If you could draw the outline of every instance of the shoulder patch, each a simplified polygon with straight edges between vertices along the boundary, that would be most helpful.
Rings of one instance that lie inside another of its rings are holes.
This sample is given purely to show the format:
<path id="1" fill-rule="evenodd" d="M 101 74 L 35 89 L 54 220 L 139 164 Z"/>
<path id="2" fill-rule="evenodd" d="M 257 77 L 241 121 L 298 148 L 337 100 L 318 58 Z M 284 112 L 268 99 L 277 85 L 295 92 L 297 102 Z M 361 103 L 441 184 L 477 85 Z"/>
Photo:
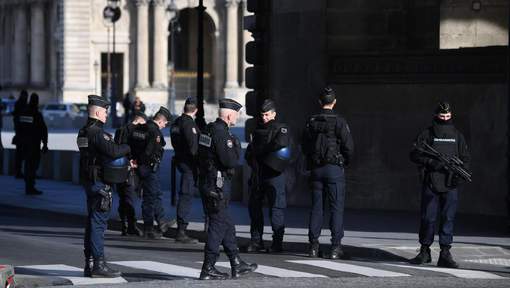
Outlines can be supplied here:
<path id="1" fill-rule="evenodd" d="M 78 148 L 88 148 L 88 138 L 86 137 L 78 137 L 77 140 L 77 144 Z"/>
<path id="2" fill-rule="evenodd" d="M 227 139 L 227 145 L 229 148 L 233 148 L 233 141 L 229 139 L 228 141 Z"/>
<path id="3" fill-rule="evenodd" d="M 288 132 L 287 128 L 283 127 L 279 130 L 282 131 L 280 132 L 284 134 Z"/>
<path id="4" fill-rule="evenodd" d="M 199 145 L 201 145 L 207 147 L 211 147 L 212 142 L 212 138 L 209 136 L 205 134 L 201 134 L 199 137 Z"/>
<path id="5" fill-rule="evenodd" d="M 159 135 L 156 137 L 156 142 L 159 143 L 161 142 L 161 139 Z"/>
<path id="6" fill-rule="evenodd" d="M 197 134 L 196 128 L 194 126 L 192 129 L 193 134 Z"/>
<path id="7" fill-rule="evenodd" d="M 346 126 L 345 124 L 346 130 L 349 132 L 347 133 L 351 133 L 349 125 L 346 123 Z"/>
<path id="8" fill-rule="evenodd" d="M 103 134 L 103 138 L 107 141 L 111 141 L 111 137 L 107 134 Z"/>

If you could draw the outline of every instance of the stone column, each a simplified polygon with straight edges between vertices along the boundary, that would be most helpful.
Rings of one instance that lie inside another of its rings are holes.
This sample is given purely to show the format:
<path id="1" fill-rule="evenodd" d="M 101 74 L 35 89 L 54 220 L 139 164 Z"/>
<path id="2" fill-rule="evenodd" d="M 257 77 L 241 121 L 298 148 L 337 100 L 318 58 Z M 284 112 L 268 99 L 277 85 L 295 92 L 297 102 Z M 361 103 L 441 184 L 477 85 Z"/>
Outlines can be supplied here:
<path id="1" fill-rule="evenodd" d="M 154 29 L 153 62 L 153 73 L 154 77 L 153 82 L 153 87 L 158 88 L 166 89 L 168 85 L 168 74 L 167 70 L 168 58 L 168 23 L 165 16 L 165 0 L 153 0 L 154 10 Z"/>
<path id="2" fill-rule="evenodd" d="M 226 57 L 227 67 L 225 88 L 236 88 L 239 86 L 238 79 L 238 0 L 226 0 L 227 18 L 227 43 L 227 50 Z"/>
<path id="3" fill-rule="evenodd" d="M 13 61 L 12 65 L 13 79 L 13 84 L 23 86 L 27 84 L 28 80 L 28 57 L 27 53 L 28 49 L 27 36 L 27 16 L 26 5 L 21 4 L 16 6 L 14 14 L 15 15 L 14 36 L 14 42 Z"/>
<path id="4" fill-rule="evenodd" d="M 35 86 L 44 86 L 45 82 L 45 78 L 46 64 L 45 59 L 46 55 L 45 48 L 45 29 L 44 6 L 43 2 L 39 1 L 34 1 L 31 6 L 31 51 L 30 56 L 31 78 L 31 83 Z"/>
<path id="5" fill-rule="evenodd" d="M 251 41 L 253 40 L 253 38 L 251 34 L 252 33 L 247 30 L 243 30 L 243 71 L 242 73 L 243 77 L 242 82 L 242 87 L 245 87 L 246 77 L 246 68 L 247 68 L 253 65 L 246 62 L 246 44 Z M 253 15 L 253 13 L 249 12 L 248 13 L 246 0 L 244 0 L 243 3 L 243 16 L 246 16 Z"/>
<path id="6" fill-rule="evenodd" d="M 149 37 L 148 14 L 148 0 L 135 0 L 136 7 L 137 11 L 137 73 L 137 79 L 136 88 L 145 88 L 149 87 L 149 83 L 148 79 L 149 73 L 148 66 L 149 68 L 149 43 L 148 41 Z"/>

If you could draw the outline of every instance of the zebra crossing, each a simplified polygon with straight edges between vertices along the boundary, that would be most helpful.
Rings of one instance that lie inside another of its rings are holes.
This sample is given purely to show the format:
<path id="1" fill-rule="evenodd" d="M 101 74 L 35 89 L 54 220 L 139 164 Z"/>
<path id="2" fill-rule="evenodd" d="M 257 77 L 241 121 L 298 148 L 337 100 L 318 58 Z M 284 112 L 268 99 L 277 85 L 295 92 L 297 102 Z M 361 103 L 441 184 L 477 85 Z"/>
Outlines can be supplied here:
<path id="1" fill-rule="evenodd" d="M 414 271 L 427 271 L 429 276 L 436 276 L 453 277 L 469 279 L 507 279 L 504 276 L 489 272 L 467 269 L 451 269 L 432 266 L 416 266 L 403 263 L 365 263 L 346 261 L 316 260 L 301 260 L 289 259 L 277 264 L 259 264 L 258 269 L 249 277 L 310 278 L 368 277 L 411 277 L 416 276 Z M 74 285 L 83 285 L 123 283 L 134 281 L 147 281 L 152 279 L 148 278 L 134 280 L 129 277 L 129 273 L 125 273 L 122 277 L 114 278 L 91 278 L 83 277 L 83 268 L 63 264 L 43 265 L 15 266 L 16 275 L 64 278 Z M 154 274 L 154 280 L 158 279 L 161 274 L 172 277 L 168 279 L 197 279 L 200 274 L 200 262 L 195 262 L 188 265 L 166 263 L 154 261 L 140 261 L 115 261 L 110 263 L 121 270 L 128 268 L 134 271 L 143 271 L 145 275 Z M 230 268 L 229 262 L 216 262 L 217 267 Z"/>

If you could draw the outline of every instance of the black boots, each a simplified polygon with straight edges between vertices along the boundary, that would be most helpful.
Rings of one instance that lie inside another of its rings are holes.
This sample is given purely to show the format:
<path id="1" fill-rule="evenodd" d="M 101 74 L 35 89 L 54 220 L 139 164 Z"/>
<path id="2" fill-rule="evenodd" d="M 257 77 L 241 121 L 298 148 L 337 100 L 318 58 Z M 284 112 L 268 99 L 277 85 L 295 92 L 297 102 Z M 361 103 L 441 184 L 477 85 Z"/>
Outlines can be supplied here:
<path id="1" fill-rule="evenodd" d="M 431 251 L 428 245 L 422 245 L 420 249 L 420 251 L 418 255 L 414 258 L 409 261 L 412 264 L 419 265 L 432 262 L 431 261 Z"/>
<path id="2" fill-rule="evenodd" d="M 238 255 L 230 258 L 231 270 L 231 276 L 232 278 L 236 278 L 240 276 L 254 271 L 257 269 L 258 265 L 254 263 L 248 263 L 244 262 Z"/>
<path id="3" fill-rule="evenodd" d="M 89 277 L 96 278 L 113 278 L 118 277 L 122 274 L 120 272 L 109 267 L 104 259 L 104 257 L 100 257 L 98 258 L 93 260 L 93 267 L 90 273 Z"/>
<path id="4" fill-rule="evenodd" d="M 121 217 L 121 230 L 122 236 L 126 236 L 130 235 L 135 236 L 141 236 L 143 235 L 142 231 L 138 228 L 136 223 L 136 219 L 131 219 L 126 221 L 124 218 L 124 221 Z"/>
<path id="5" fill-rule="evenodd" d="M 453 259 L 453 258 L 450 252 L 450 247 L 448 246 L 441 246 L 441 249 L 439 257 L 437 264 L 438 267 L 453 268 L 458 268 L 459 266 Z"/>
<path id="6" fill-rule="evenodd" d="M 281 231 L 277 231 L 273 233 L 273 240 L 271 246 L 269 250 L 270 253 L 279 253 L 283 252 L 283 233 L 284 235 L 283 228 Z"/>
<path id="7" fill-rule="evenodd" d="M 199 279 L 202 280 L 223 280 L 228 279 L 229 275 L 220 271 L 217 270 L 214 265 L 216 263 L 206 258 L 204 261 L 200 275 Z"/>
<path id="8" fill-rule="evenodd" d="M 147 239 L 152 240 L 160 239 L 161 238 L 161 234 L 160 234 L 153 229 L 155 228 L 151 225 L 149 226 L 144 226 L 143 236 Z"/>
<path id="9" fill-rule="evenodd" d="M 85 253 L 84 252 L 85 256 L 85 260 L 84 273 L 84 277 L 91 277 L 91 273 L 93 265 L 93 258 Z"/>
<path id="10" fill-rule="evenodd" d="M 310 247 L 309 249 L 308 256 L 312 258 L 317 258 L 319 255 L 319 243 L 318 241 L 314 241 L 310 243 Z"/>
<path id="11" fill-rule="evenodd" d="M 187 225 L 178 225 L 178 227 L 177 234 L 175 238 L 176 242 L 181 242 L 179 243 L 187 244 L 196 243 L 196 240 L 190 237 L 186 234 L 186 229 Z"/>
<path id="12" fill-rule="evenodd" d="M 249 244 L 246 248 L 246 252 L 248 253 L 265 252 L 265 249 L 264 244 L 262 240 L 258 241 L 260 242 L 252 241 L 251 240 Z"/>
<path id="13" fill-rule="evenodd" d="M 340 259 L 344 259 L 345 257 L 345 253 L 344 253 L 341 245 L 339 244 L 335 244 L 337 245 L 332 245 L 331 248 L 330 255 L 330 259 L 335 260 Z"/>

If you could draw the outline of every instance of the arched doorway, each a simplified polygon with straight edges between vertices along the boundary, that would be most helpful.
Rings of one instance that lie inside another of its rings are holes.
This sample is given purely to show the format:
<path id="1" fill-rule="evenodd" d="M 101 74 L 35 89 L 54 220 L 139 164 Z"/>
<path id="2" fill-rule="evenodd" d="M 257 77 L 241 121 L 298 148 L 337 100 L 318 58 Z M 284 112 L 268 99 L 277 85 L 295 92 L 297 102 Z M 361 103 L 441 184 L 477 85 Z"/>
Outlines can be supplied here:
<path id="1" fill-rule="evenodd" d="M 198 46 L 197 25 L 197 11 L 191 8 L 187 8 L 179 11 L 179 17 L 173 29 L 170 24 L 168 42 L 168 57 L 170 65 L 170 69 L 169 73 L 171 85 L 175 82 L 176 96 L 177 101 L 186 99 L 189 96 L 196 96 L 197 46 Z M 215 86 L 216 47 L 215 25 L 211 17 L 205 12 L 204 23 L 204 99 L 210 102 L 216 101 L 219 95 L 215 95 L 217 90 Z M 172 65 L 174 66 L 175 73 L 172 73 Z"/>

